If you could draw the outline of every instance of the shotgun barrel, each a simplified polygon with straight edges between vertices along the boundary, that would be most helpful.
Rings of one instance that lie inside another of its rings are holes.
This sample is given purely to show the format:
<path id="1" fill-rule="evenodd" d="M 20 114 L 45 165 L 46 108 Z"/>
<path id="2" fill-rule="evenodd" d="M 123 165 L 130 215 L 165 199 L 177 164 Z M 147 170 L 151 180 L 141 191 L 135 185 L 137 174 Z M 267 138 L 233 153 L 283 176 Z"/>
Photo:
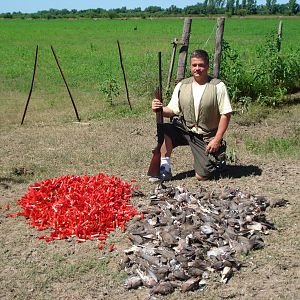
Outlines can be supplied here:
<path id="1" fill-rule="evenodd" d="M 157 143 L 156 147 L 152 150 L 153 155 L 150 163 L 147 175 L 153 177 L 159 177 L 160 175 L 160 161 L 161 155 L 160 150 L 162 145 L 164 141 L 163 122 L 163 110 L 161 109 L 157 111 L 156 110 L 156 114 L 157 136 Z M 162 77 L 161 56 L 161 52 L 158 52 L 159 77 L 159 85 L 156 90 L 155 93 L 155 98 L 161 100 L 159 101 L 163 102 L 162 95 Z"/>

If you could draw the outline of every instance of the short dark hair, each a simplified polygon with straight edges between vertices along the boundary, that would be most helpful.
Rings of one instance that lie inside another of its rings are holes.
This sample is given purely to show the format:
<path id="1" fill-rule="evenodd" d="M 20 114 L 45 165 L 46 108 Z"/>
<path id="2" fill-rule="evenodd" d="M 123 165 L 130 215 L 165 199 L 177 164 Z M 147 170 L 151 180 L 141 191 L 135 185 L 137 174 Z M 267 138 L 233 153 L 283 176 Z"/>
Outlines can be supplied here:
<path id="1" fill-rule="evenodd" d="M 198 50 L 194 50 L 190 55 L 190 62 L 192 58 L 201 58 L 205 60 L 208 66 L 209 62 L 209 56 L 207 52 L 207 51 L 200 49 L 196 49 Z"/>

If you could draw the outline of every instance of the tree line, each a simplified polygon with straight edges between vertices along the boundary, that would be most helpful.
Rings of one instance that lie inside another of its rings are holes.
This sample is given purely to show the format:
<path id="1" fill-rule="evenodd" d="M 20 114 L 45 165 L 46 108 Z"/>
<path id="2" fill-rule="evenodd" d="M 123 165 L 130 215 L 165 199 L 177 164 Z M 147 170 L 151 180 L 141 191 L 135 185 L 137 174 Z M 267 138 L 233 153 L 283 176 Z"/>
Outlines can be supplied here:
<path id="1" fill-rule="evenodd" d="M 112 19 L 117 18 L 138 18 L 161 17 L 195 16 L 206 16 L 220 14 L 230 17 L 235 15 L 239 16 L 254 15 L 297 15 L 300 11 L 300 5 L 294 0 L 290 0 L 285 4 L 281 4 L 277 3 L 277 0 L 266 0 L 266 4 L 257 5 L 257 0 L 204 0 L 204 2 L 182 8 L 172 5 L 168 8 L 164 9 L 159 6 L 148 6 L 143 10 L 139 7 L 132 9 L 127 9 L 125 6 L 120 8 L 106 10 L 101 8 L 82 10 L 70 9 L 72 10 L 64 9 L 54 9 L 44 10 L 33 13 L 9 12 L 0 14 L 0 18 L 11 19 L 25 19 L 29 18 L 34 19 L 51 19 L 84 18 L 108 18 Z"/>

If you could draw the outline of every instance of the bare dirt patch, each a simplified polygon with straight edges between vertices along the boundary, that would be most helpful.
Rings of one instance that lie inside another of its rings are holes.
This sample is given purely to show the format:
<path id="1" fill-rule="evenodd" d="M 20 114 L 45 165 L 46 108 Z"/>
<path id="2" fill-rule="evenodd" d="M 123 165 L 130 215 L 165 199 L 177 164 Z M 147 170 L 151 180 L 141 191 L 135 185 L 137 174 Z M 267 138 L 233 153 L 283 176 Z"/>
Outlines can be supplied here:
<path id="1" fill-rule="evenodd" d="M 107 242 L 116 244 L 116 249 L 111 252 L 97 249 L 97 242 L 90 241 L 80 244 L 71 239 L 46 243 L 36 237 L 41 233 L 27 225 L 23 218 L 10 218 L 5 215 L 19 211 L 14 203 L 25 194 L 30 183 L 67 174 L 95 174 L 99 172 L 117 176 L 125 180 L 136 179 L 137 188 L 146 195 L 131 198 L 137 209 L 149 205 L 148 195 L 155 186 L 149 183 L 146 174 L 151 157 L 151 148 L 156 144 L 154 118 L 152 114 L 145 119 L 140 118 L 111 121 L 74 122 L 62 124 L 58 122 L 51 124 L 29 122 L 23 126 L 15 125 L 1 128 L 0 172 L 0 194 L 1 208 L 0 227 L 1 252 L 0 299 L 122 299 L 150 299 L 149 292 L 145 288 L 127 291 L 122 286 L 127 275 L 122 268 L 123 251 L 129 244 L 125 234 L 118 230 L 110 236 Z M 277 229 L 264 237 L 266 248 L 252 252 L 247 256 L 240 258 L 244 266 L 226 285 L 220 283 L 217 277 L 202 291 L 183 293 L 177 291 L 165 297 L 156 295 L 154 299 L 284 299 L 296 299 L 300 298 L 299 269 L 299 218 L 300 172 L 299 155 L 279 155 L 274 153 L 255 155 L 246 150 L 244 139 L 250 135 L 258 139 L 276 136 L 285 136 L 293 130 L 299 130 L 300 109 L 299 105 L 269 116 L 259 124 L 248 126 L 237 126 L 234 117 L 227 135 L 229 147 L 235 150 L 237 161 L 229 165 L 227 175 L 219 180 L 202 183 L 197 182 L 193 176 L 191 155 L 187 146 L 175 150 L 172 160 L 174 179 L 169 184 L 174 186 L 183 185 L 193 192 L 201 186 L 210 191 L 218 191 L 227 186 L 234 186 L 253 194 L 265 196 L 269 199 L 284 198 L 290 203 L 287 207 L 268 209 L 267 216 L 274 222 Z M 4 209 L 8 201 L 11 207 L 8 211 Z"/>

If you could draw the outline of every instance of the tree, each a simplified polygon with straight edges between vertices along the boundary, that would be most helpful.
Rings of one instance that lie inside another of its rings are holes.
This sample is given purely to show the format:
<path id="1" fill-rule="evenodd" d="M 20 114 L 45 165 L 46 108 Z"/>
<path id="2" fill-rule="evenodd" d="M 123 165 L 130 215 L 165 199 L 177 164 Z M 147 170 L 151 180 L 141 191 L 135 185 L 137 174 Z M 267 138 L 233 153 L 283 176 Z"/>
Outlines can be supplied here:
<path id="1" fill-rule="evenodd" d="M 208 0 L 207 7 L 207 12 L 210 14 L 215 14 L 217 11 L 216 7 L 217 9 L 217 0 Z"/>
<path id="2" fill-rule="evenodd" d="M 226 11 L 232 15 L 233 15 L 235 11 L 234 8 L 235 0 L 227 0 L 226 9 Z"/>
<path id="3" fill-rule="evenodd" d="M 2 18 L 8 19 L 12 19 L 13 17 L 11 13 L 9 12 L 7 13 L 6 13 L 2 15 L 4 17 Z"/>
<path id="4" fill-rule="evenodd" d="M 166 9 L 166 12 L 169 14 L 177 14 L 182 12 L 182 9 L 178 8 L 174 5 L 171 5 L 170 7 Z"/>
<path id="5" fill-rule="evenodd" d="M 183 11 L 183 13 L 187 14 L 188 15 L 197 15 L 197 14 L 201 15 L 201 14 L 203 15 L 207 13 L 207 6 L 205 4 L 197 3 L 196 5 L 188 6 L 185 7 Z"/>
<path id="6" fill-rule="evenodd" d="M 252 15 L 257 13 L 257 7 L 256 0 L 247 0 L 247 5 L 246 10 L 247 8 L 247 14 Z"/>
<path id="7" fill-rule="evenodd" d="M 299 6 L 296 2 L 296 0 L 289 0 L 288 5 L 289 16 L 290 15 L 297 14 L 299 10 Z"/>
<path id="8" fill-rule="evenodd" d="M 266 0 L 266 7 L 268 14 L 275 14 L 276 12 L 276 7 L 277 9 L 276 4 L 277 0 Z"/>
<path id="9" fill-rule="evenodd" d="M 141 12 L 141 10 L 142 12 L 141 7 L 138 7 L 133 9 L 130 11 L 135 13 L 136 12 Z"/>
<path id="10" fill-rule="evenodd" d="M 147 12 L 152 13 L 161 12 L 162 10 L 162 8 L 158 6 L 148 6 L 150 7 L 146 7 L 144 11 Z"/>

